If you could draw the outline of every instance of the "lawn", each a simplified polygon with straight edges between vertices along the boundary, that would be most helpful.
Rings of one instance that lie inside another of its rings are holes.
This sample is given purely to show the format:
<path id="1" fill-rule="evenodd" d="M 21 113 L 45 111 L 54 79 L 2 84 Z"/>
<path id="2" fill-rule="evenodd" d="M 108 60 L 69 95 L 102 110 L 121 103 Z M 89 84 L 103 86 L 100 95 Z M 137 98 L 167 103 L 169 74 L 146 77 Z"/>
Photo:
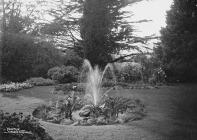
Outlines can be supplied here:
<path id="1" fill-rule="evenodd" d="M 145 104 L 146 108 L 147 115 L 141 120 L 130 122 L 126 124 L 122 125 L 93 126 L 59 126 L 55 124 L 44 123 L 42 122 L 43 125 L 52 137 L 56 140 L 99 140 L 134 140 L 138 139 L 153 140 L 169 140 L 167 139 L 176 140 L 195 140 L 197 137 L 197 84 L 187 84 L 183 85 L 164 86 L 157 89 L 130 89 L 112 90 L 109 94 L 113 96 L 121 96 L 129 98 L 136 98 L 141 100 Z M 58 98 L 57 96 L 50 93 L 54 86 L 45 86 L 43 87 L 36 87 L 29 89 L 22 90 L 18 92 L 6 94 L 4 93 L 0 93 L 0 109 L 10 112 L 21 111 L 27 114 L 31 114 L 32 110 L 37 106 L 44 103 L 47 103 L 49 100 Z"/>

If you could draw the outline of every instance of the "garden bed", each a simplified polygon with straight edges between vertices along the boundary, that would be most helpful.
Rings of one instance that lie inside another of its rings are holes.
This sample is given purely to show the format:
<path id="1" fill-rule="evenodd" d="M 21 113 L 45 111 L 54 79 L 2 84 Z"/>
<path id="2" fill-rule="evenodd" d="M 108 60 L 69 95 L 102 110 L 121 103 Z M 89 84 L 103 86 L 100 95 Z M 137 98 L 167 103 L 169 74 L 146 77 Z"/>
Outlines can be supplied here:
<path id="1" fill-rule="evenodd" d="M 40 123 L 29 115 L 27 116 L 23 115 L 23 113 L 13 113 L 11 114 L 6 112 L 0 111 L 0 139 L 3 140 L 26 140 L 24 139 L 33 140 L 40 140 L 38 139 L 45 140 L 53 140 L 46 132 L 44 128 L 40 125 Z"/>
<path id="2" fill-rule="evenodd" d="M 17 82 L 16 83 L 12 82 L 4 84 L 1 84 L 0 87 L 0 92 L 15 92 L 20 90 L 25 89 L 31 88 L 35 86 L 50 86 L 55 84 L 53 80 L 49 79 L 45 79 L 41 77 L 33 77 L 35 78 L 31 78 L 27 80 L 26 81 L 21 83 Z"/>

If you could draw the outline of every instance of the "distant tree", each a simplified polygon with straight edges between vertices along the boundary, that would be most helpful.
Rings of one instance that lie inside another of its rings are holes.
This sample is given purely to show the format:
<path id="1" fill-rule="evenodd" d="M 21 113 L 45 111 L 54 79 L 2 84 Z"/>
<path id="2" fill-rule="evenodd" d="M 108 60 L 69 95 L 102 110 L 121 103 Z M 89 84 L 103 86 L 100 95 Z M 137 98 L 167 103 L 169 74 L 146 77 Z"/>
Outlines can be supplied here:
<path id="1" fill-rule="evenodd" d="M 167 26 L 161 30 L 161 36 L 162 46 L 161 46 L 163 54 L 162 59 L 163 66 L 169 79 L 168 80 L 189 82 L 196 81 L 197 81 L 197 46 L 197 25 L 197 1 L 195 0 L 174 0 L 174 2 L 172 6 L 171 5 L 171 10 L 167 12 Z"/>
<path id="2" fill-rule="evenodd" d="M 83 4 L 83 0 L 67 0 L 69 1 L 61 0 L 54 0 L 53 3 L 54 6 L 48 9 L 48 14 L 55 19 L 48 23 L 45 23 L 43 27 L 41 27 L 41 35 L 47 38 L 52 41 L 55 45 L 65 49 L 69 49 L 74 50 L 74 47 L 72 47 L 77 45 L 80 38 L 79 35 L 79 24 L 80 18 L 82 11 Z"/>
<path id="3" fill-rule="evenodd" d="M 53 47 L 53 45 L 43 40 L 38 36 L 39 32 L 38 30 L 34 28 L 36 25 L 34 14 L 34 10 L 30 5 L 30 9 L 22 3 L 18 1 L 14 1 L 8 0 L 4 5 L 5 8 L 4 13 L 4 23 L 2 28 L 3 32 L 3 38 L 1 38 L 2 60 L 2 74 L 3 78 L 7 81 L 21 81 L 25 80 L 30 77 L 35 76 L 41 76 L 46 77 L 48 69 L 57 65 L 63 65 L 63 57 L 57 49 Z M 25 8 L 29 9 L 24 13 Z"/>
<path id="4" fill-rule="evenodd" d="M 5 22 L 4 23 L 4 29 L 6 32 L 19 33 L 26 33 L 30 34 L 31 31 L 32 33 L 35 27 L 35 22 L 36 18 L 34 14 L 35 14 L 33 6 L 36 6 L 34 5 L 26 5 L 23 3 L 17 0 L 11 1 L 13 0 L 7 0 L 4 5 L 5 8 L 4 13 Z"/>

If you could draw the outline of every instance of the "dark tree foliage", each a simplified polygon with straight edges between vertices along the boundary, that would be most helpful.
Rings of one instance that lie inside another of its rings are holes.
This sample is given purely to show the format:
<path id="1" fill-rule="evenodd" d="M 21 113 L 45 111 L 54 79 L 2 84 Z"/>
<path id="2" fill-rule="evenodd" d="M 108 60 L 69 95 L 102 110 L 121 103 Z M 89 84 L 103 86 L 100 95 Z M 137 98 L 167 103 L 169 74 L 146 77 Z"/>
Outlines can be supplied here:
<path id="1" fill-rule="evenodd" d="M 158 56 L 162 56 L 162 63 L 168 77 L 168 80 L 174 81 L 178 81 L 187 82 L 197 81 L 197 46 L 197 11 L 197 1 L 195 0 L 174 0 L 174 2 L 172 6 L 170 11 L 167 12 L 167 26 L 161 30 L 161 38 L 162 44 L 159 49 L 163 48 L 162 49 L 162 51 L 157 49 L 160 53 L 163 52 Z"/>
<path id="2" fill-rule="evenodd" d="M 90 60 L 93 65 L 97 64 L 101 66 L 102 66 L 111 61 L 112 61 L 111 53 L 112 54 L 114 54 L 118 52 L 122 49 L 128 47 L 127 42 L 128 42 L 132 32 L 132 29 L 127 22 L 123 22 L 123 17 L 125 13 L 126 12 L 121 12 L 121 8 L 125 7 L 125 2 L 121 0 L 86 0 L 84 3 L 83 16 L 80 23 L 80 29 L 81 37 L 83 41 L 83 49 L 84 57 Z M 125 42 L 123 43 L 120 42 Z"/>
<path id="3" fill-rule="evenodd" d="M 2 74 L 5 79 L 7 79 L 17 81 L 21 79 L 25 80 L 24 79 L 25 77 L 29 77 L 30 72 L 32 69 L 32 64 L 29 62 L 33 62 L 33 56 L 32 58 L 33 52 L 31 51 L 33 51 L 31 46 L 33 43 L 31 38 L 17 35 L 18 36 L 16 36 L 12 34 L 7 34 L 6 33 L 4 42 L 5 41 L 2 51 Z M 29 53 L 30 51 L 31 53 Z"/>
<path id="4" fill-rule="evenodd" d="M 5 43 L 3 47 L 2 54 L 2 74 L 3 78 L 7 81 L 23 81 L 31 77 L 40 76 L 44 77 L 47 76 L 47 72 L 49 68 L 54 67 L 54 66 L 63 64 L 63 60 L 59 52 L 55 49 L 51 47 L 49 43 L 35 43 L 31 36 L 26 35 L 22 34 L 16 34 L 6 33 L 5 38 Z"/>

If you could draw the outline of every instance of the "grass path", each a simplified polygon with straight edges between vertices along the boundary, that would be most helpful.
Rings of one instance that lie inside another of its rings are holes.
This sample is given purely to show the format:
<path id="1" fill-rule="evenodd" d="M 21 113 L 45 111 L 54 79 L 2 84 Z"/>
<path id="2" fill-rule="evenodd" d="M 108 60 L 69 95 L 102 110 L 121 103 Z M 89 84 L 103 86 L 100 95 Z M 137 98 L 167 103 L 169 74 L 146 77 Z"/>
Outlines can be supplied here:
<path id="1" fill-rule="evenodd" d="M 159 89 L 139 89 L 127 90 L 125 89 L 117 91 L 113 91 L 109 94 L 116 96 L 122 96 L 130 98 L 137 98 L 141 100 L 146 105 L 147 115 L 143 120 L 135 121 L 122 125 L 94 126 L 61 126 L 53 124 L 42 123 L 52 137 L 56 140 L 196 140 L 197 138 L 197 85 L 193 85 L 184 85 L 163 87 Z M 49 93 L 54 87 L 33 87 L 35 88 L 20 91 L 16 93 L 12 93 L 17 96 L 4 96 L 6 95 L 0 92 L 0 109 L 5 111 L 12 112 L 16 111 L 19 112 L 23 112 L 26 114 L 31 114 L 32 111 L 37 105 L 45 103 L 51 99 L 55 99 L 57 97 Z"/>

